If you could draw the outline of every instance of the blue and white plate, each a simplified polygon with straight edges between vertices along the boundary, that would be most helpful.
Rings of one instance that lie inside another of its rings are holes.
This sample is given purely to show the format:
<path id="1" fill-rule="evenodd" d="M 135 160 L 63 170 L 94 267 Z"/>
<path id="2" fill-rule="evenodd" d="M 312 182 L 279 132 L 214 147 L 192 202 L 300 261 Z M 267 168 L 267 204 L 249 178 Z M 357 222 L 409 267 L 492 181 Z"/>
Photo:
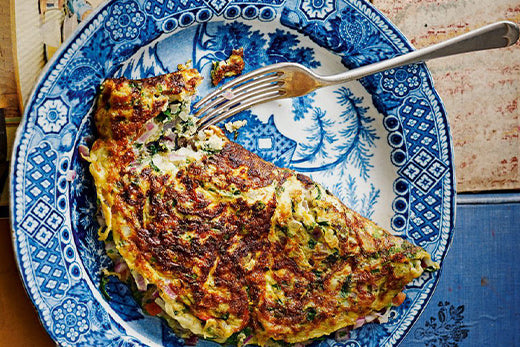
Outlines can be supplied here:
<path id="1" fill-rule="evenodd" d="M 351 0 L 126 0 L 110 2 L 98 10 L 55 55 L 36 85 L 17 134 L 11 169 L 11 211 L 15 251 L 23 281 L 45 327 L 54 340 L 63 345 L 109 346 L 144 345 L 178 346 L 183 344 L 161 319 L 145 315 L 135 302 L 124 284 L 111 280 L 106 288 L 112 300 L 106 301 L 99 290 L 100 270 L 111 265 L 97 237 L 96 202 L 93 184 L 86 165 L 79 157 L 77 149 L 80 144 L 91 145 L 93 140 L 92 110 L 97 89 L 103 79 L 115 76 L 143 78 L 176 70 L 176 66 L 189 60 L 207 77 L 200 90 L 202 96 L 210 90 L 209 73 L 211 62 L 227 57 L 234 48 L 244 47 L 246 70 L 281 61 L 299 62 L 321 73 L 330 74 L 392 57 L 413 50 L 400 32 L 366 1 Z M 267 104 L 237 115 L 235 119 L 247 119 L 247 126 L 240 130 L 237 142 L 275 164 L 308 174 L 328 188 L 348 205 L 397 234 L 427 249 L 435 261 L 442 262 L 451 240 L 454 217 L 455 186 L 451 141 L 445 111 L 425 65 L 419 64 L 390 70 L 348 84 L 323 89 L 304 97 Z M 387 324 L 368 324 L 352 332 L 350 340 L 339 343 L 330 338 L 313 344 L 323 346 L 395 346 L 401 341 L 429 300 L 439 277 L 439 272 L 422 276 L 406 287 L 407 298 L 403 305 L 394 309 Z M 200 341 L 199 345 L 217 345 L 207 341 Z"/>

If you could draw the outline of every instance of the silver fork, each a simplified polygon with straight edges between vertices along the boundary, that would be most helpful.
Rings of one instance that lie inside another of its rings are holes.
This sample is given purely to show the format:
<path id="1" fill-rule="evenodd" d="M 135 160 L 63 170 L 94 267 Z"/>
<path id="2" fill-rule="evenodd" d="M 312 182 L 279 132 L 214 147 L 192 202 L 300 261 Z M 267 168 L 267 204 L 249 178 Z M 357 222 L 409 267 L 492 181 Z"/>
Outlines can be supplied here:
<path id="1" fill-rule="evenodd" d="M 358 79 L 375 73 L 409 64 L 426 61 L 431 59 L 469 52 L 510 46 L 519 39 L 519 28 L 517 24 L 507 21 L 501 21 L 483 27 L 439 43 L 386 60 L 364 66 L 335 75 L 325 76 L 318 75 L 302 65 L 294 63 L 280 63 L 263 67 L 243 75 L 235 79 L 209 94 L 194 105 L 195 116 L 199 117 L 197 124 L 199 130 L 206 128 L 255 105 L 278 99 L 302 96 L 322 87 L 334 85 Z"/>

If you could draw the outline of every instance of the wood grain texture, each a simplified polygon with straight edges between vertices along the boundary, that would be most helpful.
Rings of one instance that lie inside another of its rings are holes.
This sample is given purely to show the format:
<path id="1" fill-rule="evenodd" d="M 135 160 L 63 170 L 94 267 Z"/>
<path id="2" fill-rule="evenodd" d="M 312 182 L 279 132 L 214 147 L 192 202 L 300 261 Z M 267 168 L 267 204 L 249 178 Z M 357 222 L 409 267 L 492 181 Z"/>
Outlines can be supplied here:
<path id="1" fill-rule="evenodd" d="M 16 263 L 15 263 L 10 234 L 9 219 L 0 219 L 0 337 L 0 346 L 40 346 L 38 347 L 56 346 L 39 321 L 35 309 L 26 293 L 19 275 Z"/>
<path id="2" fill-rule="evenodd" d="M 3 18 L 0 22 L 0 107 L 4 109 L 6 117 L 15 117 L 19 115 L 17 91 L 15 76 L 15 69 L 13 55 L 13 43 L 11 39 L 11 15 L 10 0 L 0 0 L 0 18 Z"/>
<path id="3" fill-rule="evenodd" d="M 38 7 L 38 1 L 35 0 L 31 1 L 14 1 L 15 7 L 15 21 L 16 39 L 17 61 L 19 73 L 20 97 L 25 105 L 35 83 L 45 64 L 43 37 L 41 30 L 40 17 Z"/>
<path id="4" fill-rule="evenodd" d="M 427 64 L 432 74 L 436 88 L 446 107 L 453 137 L 458 192 L 516 189 L 520 189 L 520 171 L 518 163 L 520 156 L 520 108 L 520 43 L 509 48 L 475 53 L 434 60 Z M 507 19 L 520 23 L 520 2 L 516 0 L 465 0 L 461 1 L 443 0 L 374 0 L 373 4 L 395 23 L 410 40 L 412 44 L 418 48 L 443 40 L 496 21 Z"/>

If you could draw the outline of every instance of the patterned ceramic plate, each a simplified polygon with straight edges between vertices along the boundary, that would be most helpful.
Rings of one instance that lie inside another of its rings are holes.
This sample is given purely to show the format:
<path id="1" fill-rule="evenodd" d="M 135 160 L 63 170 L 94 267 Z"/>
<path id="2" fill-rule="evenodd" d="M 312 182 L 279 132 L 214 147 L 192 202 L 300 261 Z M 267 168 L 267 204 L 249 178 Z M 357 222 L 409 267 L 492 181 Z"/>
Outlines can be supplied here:
<path id="1" fill-rule="evenodd" d="M 184 344 L 160 319 L 143 314 L 124 284 L 111 279 L 106 288 L 112 300 L 106 302 L 99 290 L 100 270 L 111 264 L 97 238 L 96 204 L 93 183 L 86 166 L 78 156 L 78 144 L 92 144 L 93 127 L 91 114 L 97 87 L 104 78 L 115 76 L 142 78 L 175 70 L 177 65 L 189 60 L 208 77 L 211 62 L 228 56 L 233 48 L 244 47 L 247 70 L 281 61 L 296 61 L 322 73 L 334 73 L 408 52 L 412 48 L 401 33 L 367 2 L 355 0 L 127 0 L 111 2 L 98 10 L 56 54 L 39 80 L 26 109 L 24 122 L 20 125 L 12 160 L 11 207 L 14 244 L 22 278 L 42 321 L 52 338 L 62 345 L 154 345 L 175 346 Z M 445 112 L 425 65 L 412 65 L 377 74 L 360 81 L 323 89 L 305 97 L 265 105 L 235 116 L 249 121 L 235 140 L 273 163 L 305 173 L 322 183 L 351 207 L 427 250 L 436 261 L 442 262 L 450 242 L 454 216 L 454 177 L 451 145 Z M 391 319 L 387 324 L 369 324 L 352 332 L 350 341 L 338 343 L 331 338 L 313 344 L 323 346 L 395 346 L 401 341 L 430 298 L 439 276 L 439 272 L 425 275 L 408 286 L 406 303 L 392 310 Z M 204 96 L 211 87 L 207 77 L 199 93 Z M 200 341 L 199 345 L 217 345 L 207 341 Z"/>

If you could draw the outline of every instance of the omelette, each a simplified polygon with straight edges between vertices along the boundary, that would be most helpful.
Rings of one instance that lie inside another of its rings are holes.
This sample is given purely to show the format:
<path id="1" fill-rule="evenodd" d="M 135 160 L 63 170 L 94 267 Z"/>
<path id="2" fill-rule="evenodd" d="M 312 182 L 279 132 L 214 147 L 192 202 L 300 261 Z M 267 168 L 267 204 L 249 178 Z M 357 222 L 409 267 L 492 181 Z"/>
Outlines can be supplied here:
<path id="1" fill-rule="evenodd" d="M 265 161 L 227 138 L 221 129 L 214 126 L 202 131 L 196 130 L 196 121 L 190 113 L 190 102 L 202 78 L 198 71 L 188 66 L 180 66 L 177 72 L 137 81 L 123 78 L 107 79 L 102 83 L 94 115 L 98 136 L 89 152 L 82 155 L 89 161 L 104 222 L 99 231 L 99 238 L 105 242 L 107 252 L 114 261 L 114 269 L 104 273 L 115 275 L 130 284 L 145 311 L 164 318 L 179 336 L 190 342 L 199 337 L 225 344 L 283 345 L 309 341 L 339 331 L 345 332 L 373 319 L 404 300 L 404 286 L 425 272 L 439 269 L 425 250 L 391 234 L 346 206 L 326 189 L 306 176 Z"/>
<path id="2" fill-rule="evenodd" d="M 243 57 L 243 48 L 240 48 L 232 51 L 231 55 L 227 59 L 220 61 L 216 61 L 212 63 L 211 78 L 212 83 L 215 87 L 222 82 L 225 78 L 235 76 L 241 74 L 245 67 L 245 63 Z"/>

